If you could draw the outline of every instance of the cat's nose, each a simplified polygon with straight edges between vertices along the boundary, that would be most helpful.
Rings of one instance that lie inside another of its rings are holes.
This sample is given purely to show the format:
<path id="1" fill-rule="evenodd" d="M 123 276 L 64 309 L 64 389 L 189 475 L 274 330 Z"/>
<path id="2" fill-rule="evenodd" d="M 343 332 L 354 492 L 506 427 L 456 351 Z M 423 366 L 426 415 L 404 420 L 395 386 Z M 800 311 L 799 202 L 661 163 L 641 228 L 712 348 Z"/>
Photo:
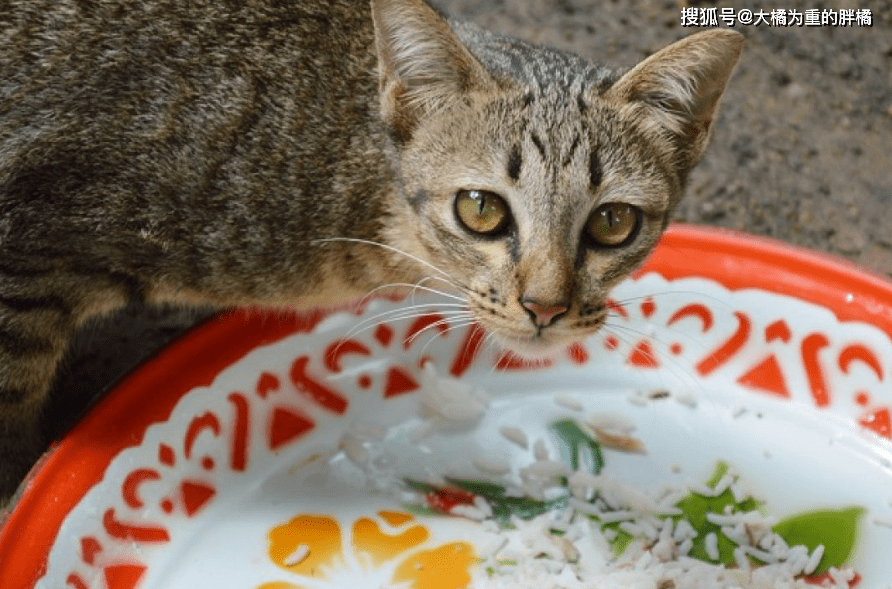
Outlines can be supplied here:
<path id="1" fill-rule="evenodd" d="M 526 309 L 534 323 L 539 327 L 545 327 L 551 324 L 560 316 L 566 313 L 569 307 L 567 304 L 560 303 L 554 304 L 544 304 L 534 299 L 528 297 L 524 297 L 519 301 L 525 309 Z"/>

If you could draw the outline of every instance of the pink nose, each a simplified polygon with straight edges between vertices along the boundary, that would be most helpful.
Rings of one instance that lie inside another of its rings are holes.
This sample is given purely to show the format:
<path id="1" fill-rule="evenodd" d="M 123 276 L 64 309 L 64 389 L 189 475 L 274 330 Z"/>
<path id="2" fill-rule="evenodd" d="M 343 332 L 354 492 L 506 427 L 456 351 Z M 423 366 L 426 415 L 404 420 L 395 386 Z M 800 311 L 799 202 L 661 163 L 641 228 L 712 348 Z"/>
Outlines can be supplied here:
<path id="1" fill-rule="evenodd" d="M 540 327 L 544 327 L 549 325 L 554 322 L 557 318 L 567 312 L 568 308 L 567 304 L 544 305 L 533 299 L 524 297 L 520 302 L 527 311 L 535 324 Z"/>

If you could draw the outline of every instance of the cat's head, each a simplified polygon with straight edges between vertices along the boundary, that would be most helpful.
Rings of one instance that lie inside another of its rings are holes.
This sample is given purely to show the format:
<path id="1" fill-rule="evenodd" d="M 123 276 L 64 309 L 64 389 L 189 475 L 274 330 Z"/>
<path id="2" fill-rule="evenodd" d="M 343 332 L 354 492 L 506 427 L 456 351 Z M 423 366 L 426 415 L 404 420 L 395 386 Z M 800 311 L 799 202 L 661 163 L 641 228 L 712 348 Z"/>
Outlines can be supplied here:
<path id="1" fill-rule="evenodd" d="M 621 76 L 576 57 L 489 34 L 470 25 L 449 24 L 420 0 L 372 0 L 381 87 L 381 113 L 393 140 L 394 162 L 401 189 L 394 207 L 395 221 L 386 234 L 388 243 L 441 269 L 461 292 L 480 324 L 504 345 L 523 355 L 538 355 L 588 336 L 605 322 L 609 289 L 633 272 L 654 248 L 681 196 L 687 174 L 703 153 L 719 100 L 742 48 L 742 36 L 729 31 L 711 31 L 690 36 L 664 49 Z"/>

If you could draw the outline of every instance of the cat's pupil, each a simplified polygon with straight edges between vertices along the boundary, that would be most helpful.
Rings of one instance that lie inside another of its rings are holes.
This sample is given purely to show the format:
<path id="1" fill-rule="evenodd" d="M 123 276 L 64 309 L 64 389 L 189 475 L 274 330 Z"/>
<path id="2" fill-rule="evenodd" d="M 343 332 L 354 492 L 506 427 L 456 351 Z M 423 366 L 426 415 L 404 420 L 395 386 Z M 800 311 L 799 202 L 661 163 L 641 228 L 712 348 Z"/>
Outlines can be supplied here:
<path id="1" fill-rule="evenodd" d="M 482 217 L 486 212 L 486 207 L 485 205 L 486 197 L 480 193 L 474 192 L 471 198 L 478 203 L 478 214 Z"/>
<path id="2" fill-rule="evenodd" d="M 507 204 L 502 197 L 492 192 L 481 190 L 463 190 L 458 192 L 455 203 L 455 212 L 461 224 L 467 229 L 476 234 L 491 236 L 499 234 L 507 227 L 510 217 Z"/>
<path id="3" fill-rule="evenodd" d="M 588 237 L 595 245 L 603 247 L 617 247 L 625 245 L 635 237 L 640 226 L 641 220 L 640 210 L 631 205 L 623 203 L 607 203 L 597 208 L 588 219 L 586 226 Z"/>

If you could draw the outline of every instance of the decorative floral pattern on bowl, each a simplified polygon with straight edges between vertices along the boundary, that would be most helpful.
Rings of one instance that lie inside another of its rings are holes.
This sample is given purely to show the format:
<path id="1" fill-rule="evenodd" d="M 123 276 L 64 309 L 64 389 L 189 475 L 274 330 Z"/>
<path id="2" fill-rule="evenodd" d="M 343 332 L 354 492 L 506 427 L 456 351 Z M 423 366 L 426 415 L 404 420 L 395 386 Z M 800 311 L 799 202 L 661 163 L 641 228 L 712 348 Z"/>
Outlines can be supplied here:
<path id="1" fill-rule="evenodd" d="M 731 462 L 779 514 L 835 504 L 857 504 L 868 511 L 852 560 L 866 588 L 892 577 L 884 548 L 892 542 L 892 360 L 892 285 L 831 260 L 768 242 L 692 227 L 672 228 L 644 270 L 615 290 L 607 329 L 556 358 L 531 365 L 493 349 L 476 326 L 453 326 L 434 310 L 404 314 L 416 300 L 371 302 L 362 311 L 269 318 L 250 313 L 228 313 L 201 327 L 123 382 L 33 473 L 30 485 L 0 532 L 0 584 L 19 587 L 137 589 L 208 586 L 271 589 L 401 586 L 423 589 L 453 589 L 467 584 L 486 534 L 474 520 L 407 513 L 400 483 L 405 477 L 482 476 L 480 455 L 504 466 L 506 475 L 529 463 L 531 451 L 506 441 L 499 431 L 514 426 L 556 453 L 546 429 L 556 418 L 605 410 L 629 416 L 648 451 L 611 458 L 617 474 L 638 485 L 705 477 L 717 460 Z M 489 408 L 455 423 L 429 418 L 424 399 L 426 362 Z"/>
<path id="2" fill-rule="evenodd" d="M 398 586 L 404 584 L 432 589 L 452 589 L 467 585 L 471 579 L 469 570 L 477 561 L 473 545 L 460 541 L 424 548 L 431 534 L 426 527 L 417 523 L 411 514 L 381 510 L 377 514 L 357 518 L 348 529 L 343 529 L 336 518 L 311 514 L 300 514 L 269 532 L 269 558 L 287 572 L 288 581 L 277 581 L 262 584 L 258 589 L 303 589 L 314 587 Z"/>

